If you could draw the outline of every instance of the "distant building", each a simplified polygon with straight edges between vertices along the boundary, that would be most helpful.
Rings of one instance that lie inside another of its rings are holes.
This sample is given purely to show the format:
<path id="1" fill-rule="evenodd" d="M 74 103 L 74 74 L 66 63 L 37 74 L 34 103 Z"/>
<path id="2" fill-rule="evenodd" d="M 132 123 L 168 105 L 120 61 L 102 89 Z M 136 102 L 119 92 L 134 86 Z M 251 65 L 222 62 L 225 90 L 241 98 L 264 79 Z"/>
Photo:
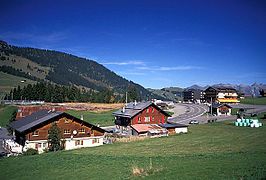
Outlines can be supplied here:
<path id="1" fill-rule="evenodd" d="M 262 97 L 266 97 L 266 88 L 264 88 L 260 90 L 260 94 Z"/>
<path id="2" fill-rule="evenodd" d="M 131 125 L 140 124 L 159 124 L 167 122 L 167 118 L 171 116 L 166 112 L 153 103 L 151 102 L 142 102 L 138 103 L 134 102 L 136 103 L 130 103 L 128 104 L 123 108 L 113 113 L 115 117 L 115 123 L 116 125 L 126 127 Z"/>
<path id="3" fill-rule="evenodd" d="M 237 99 L 238 95 L 236 89 L 229 87 L 210 87 L 205 90 L 205 100 L 210 103 L 237 103 L 240 101 Z"/>
<path id="4" fill-rule="evenodd" d="M 183 101 L 187 102 L 202 103 L 205 101 L 204 96 L 205 98 L 204 93 L 205 95 L 204 91 L 203 91 L 199 89 L 188 89 L 184 91 L 183 94 Z"/>
<path id="5" fill-rule="evenodd" d="M 11 128 L 15 134 L 16 142 L 21 145 L 24 151 L 30 148 L 36 149 L 40 153 L 44 151 L 49 148 L 48 139 L 48 134 L 53 122 L 56 123 L 58 127 L 61 131 L 62 139 L 63 146 L 66 150 L 79 148 L 84 147 L 89 147 L 103 145 L 103 139 L 105 131 L 98 127 L 73 116 L 69 114 L 63 112 L 47 110 L 41 110 L 30 115 L 15 121 L 10 124 Z"/>
<path id="6" fill-rule="evenodd" d="M 209 108 L 213 108 L 212 109 L 211 111 L 213 115 L 218 115 L 216 116 L 225 115 L 231 115 L 231 113 L 232 107 L 227 104 L 211 104 L 213 105 Z"/>

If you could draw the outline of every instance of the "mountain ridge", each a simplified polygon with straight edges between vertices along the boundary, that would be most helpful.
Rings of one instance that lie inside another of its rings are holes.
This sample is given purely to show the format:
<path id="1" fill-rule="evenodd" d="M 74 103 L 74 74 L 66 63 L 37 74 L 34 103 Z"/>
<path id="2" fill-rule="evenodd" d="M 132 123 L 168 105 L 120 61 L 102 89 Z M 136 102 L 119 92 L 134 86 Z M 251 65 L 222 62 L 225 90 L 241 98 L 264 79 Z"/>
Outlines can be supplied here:
<path id="1" fill-rule="evenodd" d="M 21 47 L 10 45 L 7 42 L 0 40 L 0 67 L 3 68 L 10 69 L 5 73 L 10 73 L 11 71 L 15 71 L 28 74 L 30 77 L 34 77 L 46 81 L 67 86 L 74 85 L 79 87 L 83 87 L 97 91 L 108 89 L 117 94 L 124 95 L 126 91 L 134 90 L 138 94 L 140 98 L 139 100 L 153 97 L 154 95 L 142 86 L 132 81 L 128 80 L 123 77 L 118 75 L 101 64 L 93 60 L 80 57 L 70 54 L 62 52 L 51 50 L 26 47 Z"/>

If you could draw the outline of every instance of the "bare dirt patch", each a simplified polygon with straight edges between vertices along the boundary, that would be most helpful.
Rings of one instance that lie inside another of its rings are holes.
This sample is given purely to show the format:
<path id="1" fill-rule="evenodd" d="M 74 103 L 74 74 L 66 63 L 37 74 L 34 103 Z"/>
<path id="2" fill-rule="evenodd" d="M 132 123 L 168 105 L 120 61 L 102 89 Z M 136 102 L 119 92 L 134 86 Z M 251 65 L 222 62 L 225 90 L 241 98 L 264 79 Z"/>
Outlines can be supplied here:
<path id="1" fill-rule="evenodd" d="M 116 109 L 122 108 L 124 104 L 122 103 L 106 104 L 108 103 L 47 103 L 47 105 L 52 106 L 62 106 L 67 109 L 69 110 L 86 111 L 101 112 L 108 111 Z"/>

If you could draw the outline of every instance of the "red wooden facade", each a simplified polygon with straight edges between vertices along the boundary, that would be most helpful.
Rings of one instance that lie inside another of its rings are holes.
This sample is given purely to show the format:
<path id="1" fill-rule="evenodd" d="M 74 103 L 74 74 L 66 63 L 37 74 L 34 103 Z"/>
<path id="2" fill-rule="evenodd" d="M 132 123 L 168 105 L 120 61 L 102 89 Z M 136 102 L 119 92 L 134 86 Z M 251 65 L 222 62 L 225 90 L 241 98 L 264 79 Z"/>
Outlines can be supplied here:
<path id="1" fill-rule="evenodd" d="M 133 118 L 131 121 L 131 125 L 138 124 L 158 124 L 165 123 L 167 118 L 165 114 L 164 114 L 160 111 L 159 110 L 156 106 L 152 105 L 148 107 L 134 117 Z"/>

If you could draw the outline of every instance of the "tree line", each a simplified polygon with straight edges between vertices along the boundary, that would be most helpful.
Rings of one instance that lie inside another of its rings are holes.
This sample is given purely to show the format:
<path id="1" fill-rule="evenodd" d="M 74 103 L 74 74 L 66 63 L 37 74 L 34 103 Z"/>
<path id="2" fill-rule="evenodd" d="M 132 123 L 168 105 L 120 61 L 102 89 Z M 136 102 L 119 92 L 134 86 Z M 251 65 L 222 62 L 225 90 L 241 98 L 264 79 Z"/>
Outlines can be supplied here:
<path id="1" fill-rule="evenodd" d="M 64 102 L 89 102 L 106 103 L 110 103 L 125 102 L 125 95 L 118 94 L 109 89 L 105 89 L 101 91 L 97 92 L 93 90 L 88 90 L 84 88 L 79 88 L 75 86 L 64 86 L 43 82 L 39 82 L 36 84 L 29 84 L 22 88 L 19 86 L 11 90 L 9 94 L 6 94 L 5 100 L 38 100 L 48 102 L 55 102 L 59 103 Z M 135 87 L 133 86 L 128 87 L 128 101 L 135 101 L 133 100 L 141 101 L 140 97 Z"/>

